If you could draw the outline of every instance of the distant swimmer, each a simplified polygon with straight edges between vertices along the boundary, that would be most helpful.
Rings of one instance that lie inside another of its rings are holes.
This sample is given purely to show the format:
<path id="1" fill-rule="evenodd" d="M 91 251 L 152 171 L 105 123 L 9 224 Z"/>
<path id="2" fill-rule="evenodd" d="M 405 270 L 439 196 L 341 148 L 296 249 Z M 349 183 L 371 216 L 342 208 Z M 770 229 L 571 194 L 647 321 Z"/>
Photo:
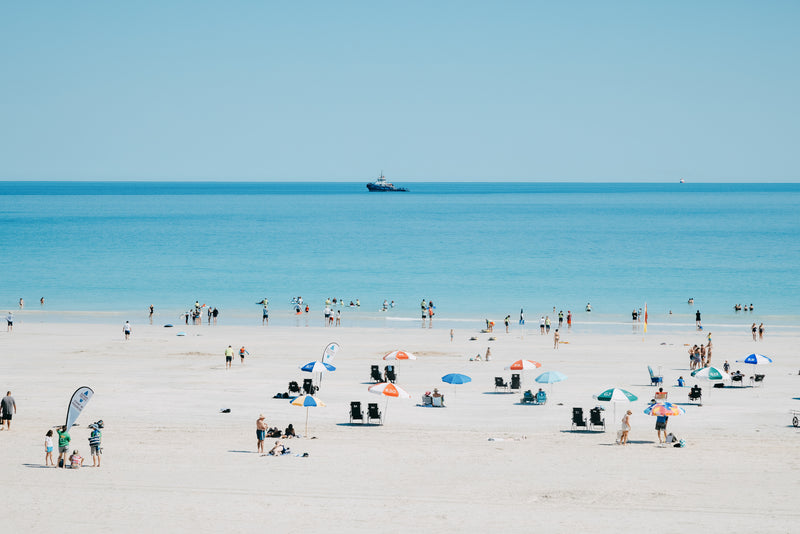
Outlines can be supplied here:
<path id="1" fill-rule="evenodd" d="M 585 310 L 586 312 L 590 312 L 592 311 L 591 304 L 589 303 L 587 303 Z"/>
<path id="2" fill-rule="evenodd" d="M 687 302 L 690 305 L 694 304 L 694 300 L 693 298 L 689 298 Z"/>
<path id="3" fill-rule="evenodd" d="M 390 304 L 390 307 L 393 308 L 395 307 L 395 302 L 393 299 Z"/>
<path id="4" fill-rule="evenodd" d="M 43 306 L 44 304 L 44 297 L 41 297 L 40 300 L 40 305 Z"/>
<path id="5" fill-rule="evenodd" d="M 23 298 L 20 298 L 19 301 L 19 308 L 22 309 L 24 308 L 24 302 Z"/>

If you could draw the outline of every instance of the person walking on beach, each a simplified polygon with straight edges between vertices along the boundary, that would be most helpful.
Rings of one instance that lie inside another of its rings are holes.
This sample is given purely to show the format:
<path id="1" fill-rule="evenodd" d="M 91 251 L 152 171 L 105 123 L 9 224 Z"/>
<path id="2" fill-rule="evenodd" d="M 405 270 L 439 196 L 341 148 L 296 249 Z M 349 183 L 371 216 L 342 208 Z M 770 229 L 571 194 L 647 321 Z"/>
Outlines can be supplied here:
<path id="1" fill-rule="evenodd" d="M 551 326 L 551 322 L 549 318 L 549 316 L 547 316 L 545 320 L 545 323 L 546 333 L 549 334 Z"/>
<path id="2" fill-rule="evenodd" d="M 13 315 L 11 311 L 9 311 L 6 318 L 7 322 L 7 332 L 12 332 L 13 330 L 13 325 L 14 319 Z"/>
<path id="3" fill-rule="evenodd" d="M 763 324 L 764 323 L 760 323 L 758 330 L 759 340 L 762 340 L 763 342 L 763 336 L 765 328 Z"/>
<path id="4" fill-rule="evenodd" d="M 544 316 L 540 316 L 539 324 L 540 328 L 540 335 L 544 335 L 545 333 L 545 320 Z"/>
<path id="5" fill-rule="evenodd" d="M 245 355 L 249 355 L 249 352 L 244 348 L 246 347 L 242 346 L 239 351 L 241 363 L 244 364 Z"/>
<path id="6" fill-rule="evenodd" d="M 453 342 L 454 336 L 454 329 L 451 329 L 450 332 L 450 341 Z"/>
<path id="7" fill-rule="evenodd" d="M 130 321 L 126 321 L 123 327 L 124 340 L 128 340 L 129 339 L 131 332 L 131 326 L 129 322 Z"/>
<path id="8" fill-rule="evenodd" d="M 510 315 L 507 315 L 504 320 L 504 322 L 506 333 L 509 333 L 509 327 Z"/>
<path id="9" fill-rule="evenodd" d="M 154 306 L 151 304 L 149 307 L 149 316 L 150 324 L 152 324 L 154 311 Z"/>
<path id="10" fill-rule="evenodd" d="M 58 437 L 59 451 L 59 461 L 58 463 L 59 467 L 64 467 L 66 462 L 67 456 L 71 439 L 71 437 L 65 425 L 58 429 L 57 431 L 59 438 Z"/>
<path id="11" fill-rule="evenodd" d="M 628 441 L 629 431 L 631 430 L 630 419 L 632 413 L 629 409 L 622 418 L 621 429 L 621 436 L 619 441 L 620 445 L 626 445 Z"/>
<path id="12" fill-rule="evenodd" d="M 554 334 L 554 349 L 559 349 L 559 342 L 560 338 L 559 331 L 558 329 L 555 329 Z"/>
<path id="13" fill-rule="evenodd" d="M 267 425 L 265 421 L 265 417 L 262 413 L 257 420 L 256 424 L 257 446 L 257 450 L 260 454 L 264 452 L 263 446 L 266 435 Z"/>
<path id="14" fill-rule="evenodd" d="M 45 466 L 55 466 L 52 455 L 53 451 L 53 430 L 49 429 L 45 436 L 45 449 L 46 453 L 45 460 Z"/>
<path id="15" fill-rule="evenodd" d="M 217 309 L 215 306 L 212 312 L 213 324 L 215 325 L 217 324 L 217 320 L 219 313 L 218 307 Z"/>
<path id="16" fill-rule="evenodd" d="M 698 309 L 696 312 L 696 327 L 699 331 L 700 330 L 702 329 L 701 322 L 701 313 Z"/>
<path id="17" fill-rule="evenodd" d="M 567 317 L 568 330 L 570 327 L 571 329 L 572 321 L 572 316 L 571 311 L 568 310 Z"/>
<path id="18" fill-rule="evenodd" d="M 335 322 L 335 326 L 337 327 L 341 325 L 341 310 L 337 308 Z"/>
<path id="19" fill-rule="evenodd" d="M 564 315 L 563 310 L 560 310 L 558 314 L 558 327 L 561 328 L 563 324 L 564 319 Z"/>
<path id="20" fill-rule="evenodd" d="M 269 317 L 269 313 L 268 306 L 265 301 L 263 305 L 262 312 L 262 325 L 268 325 Z"/>
<path id="21" fill-rule="evenodd" d="M 93 462 L 93 467 L 100 467 L 102 451 L 101 442 L 102 435 L 97 424 L 89 425 L 92 430 L 88 439 L 90 448 L 90 452 Z"/>
<path id="22" fill-rule="evenodd" d="M 2 410 L 2 421 L 0 421 L 0 425 L 5 424 L 5 430 L 10 430 L 10 425 L 12 418 L 12 410 L 14 415 L 16 412 L 16 406 L 14 398 L 11 396 L 11 392 L 9 390 L 6 396 L 0 402 Z"/>
<path id="23" fill-rule="evenodd" d="M 226 350 L 225 348 L 225 353 L 226 369 L 230 369 L 232 365 L 232 361 L 234 352 L 231 345 L 230 344 Z"/>

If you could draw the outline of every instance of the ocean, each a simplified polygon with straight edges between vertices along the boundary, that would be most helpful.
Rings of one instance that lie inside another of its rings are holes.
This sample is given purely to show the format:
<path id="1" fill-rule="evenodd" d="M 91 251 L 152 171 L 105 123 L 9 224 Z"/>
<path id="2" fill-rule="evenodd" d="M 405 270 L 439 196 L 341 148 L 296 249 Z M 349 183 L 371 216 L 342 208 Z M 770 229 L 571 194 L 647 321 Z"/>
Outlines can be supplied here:
<path id="1" fill-rule="evenodd" d="M 321 324 L 325 298 L 360 301 L 360 308 L 342 307 L 343 325 L 420 327 L 419 302 L 424 298 L 435 302 L 434 326 L 460 324 L 478 327 L 488 318 L 500 324 L 507 314 L 515 324 L 521 308 L 532 326 L 541 315 L 571 310 L 576 322 L 629 323 L 631 311 L 647 304 L 651 324 L 694 324 L 694 310 L 700 310 L 705 321 L 736 327 L 756 321 L 776 325 L 797 325 L 800 281 L 800 184 L 462 183 L 406 183 L 409 193 L 369 193 L 363 183 L 0 182 L 0 220 L 2 227 L 0 306 L 27 320 L 146 322 L 148 305 L 155 305 L 157 322 L 173 322 L 196 301 L 219 308 L 221 323 L 261 324 L 260 299 L 269 297 L 272 324 Z M 312 311 L 296 318 L 290 301 L 301 295 Z M 755 312 L 733 312 L 736 303 L 755 305 Z M 395 308 L 380 312 L 384 299 L 395 302 Z M 18 310 L 18 298 L 25 298 L 25 310 Z"/>

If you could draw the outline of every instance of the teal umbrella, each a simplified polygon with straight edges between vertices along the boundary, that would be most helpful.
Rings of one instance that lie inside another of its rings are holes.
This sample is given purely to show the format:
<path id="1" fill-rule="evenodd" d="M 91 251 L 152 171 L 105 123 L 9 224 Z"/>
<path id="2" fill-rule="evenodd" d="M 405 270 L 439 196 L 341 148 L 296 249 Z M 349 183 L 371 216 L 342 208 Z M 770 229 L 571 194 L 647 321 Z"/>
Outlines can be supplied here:
<path id="1" fill-rule="evenodd" d="M 539 383 L 551 384 L 551 395 L 553 391 L 552 384 L 558 382 L 562 381 L 567 379 L 567 376 L 559 372 L 555 371 L 548 371 L 550 372 L 545 372 L 536 377 L 535 380 L 538 384 Z"/>
<path id="2" fill-rule="evenodd" d="M 622 402 L 632 402 L 638 400 L 638 397 L 626 390 L 619 388 L 612 388 L 606 390 L 599 394 L 593 397 L 599 401 L 606 402 L 610 402 L 613 404 L 614 414 L 613 419 L 616 423 L 616 404 Z"/>

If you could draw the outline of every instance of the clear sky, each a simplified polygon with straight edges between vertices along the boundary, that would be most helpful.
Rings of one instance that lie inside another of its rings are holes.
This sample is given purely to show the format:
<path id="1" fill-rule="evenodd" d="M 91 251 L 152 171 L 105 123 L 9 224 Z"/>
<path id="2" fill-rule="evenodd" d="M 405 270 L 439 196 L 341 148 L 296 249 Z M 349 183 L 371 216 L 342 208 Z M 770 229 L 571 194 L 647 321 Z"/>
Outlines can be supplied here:
<path id="1" fill-rule="evenodd" d="M 258 180 L 367 181 L 383 170 L 392 181 L 624 181 L 763 182 L 800 181 L 800 1 L 674 1 L 664 2 L 450 1 L 230 1 L 47 2 L 3 2 L 0 6 L 0 180 Z"/>

